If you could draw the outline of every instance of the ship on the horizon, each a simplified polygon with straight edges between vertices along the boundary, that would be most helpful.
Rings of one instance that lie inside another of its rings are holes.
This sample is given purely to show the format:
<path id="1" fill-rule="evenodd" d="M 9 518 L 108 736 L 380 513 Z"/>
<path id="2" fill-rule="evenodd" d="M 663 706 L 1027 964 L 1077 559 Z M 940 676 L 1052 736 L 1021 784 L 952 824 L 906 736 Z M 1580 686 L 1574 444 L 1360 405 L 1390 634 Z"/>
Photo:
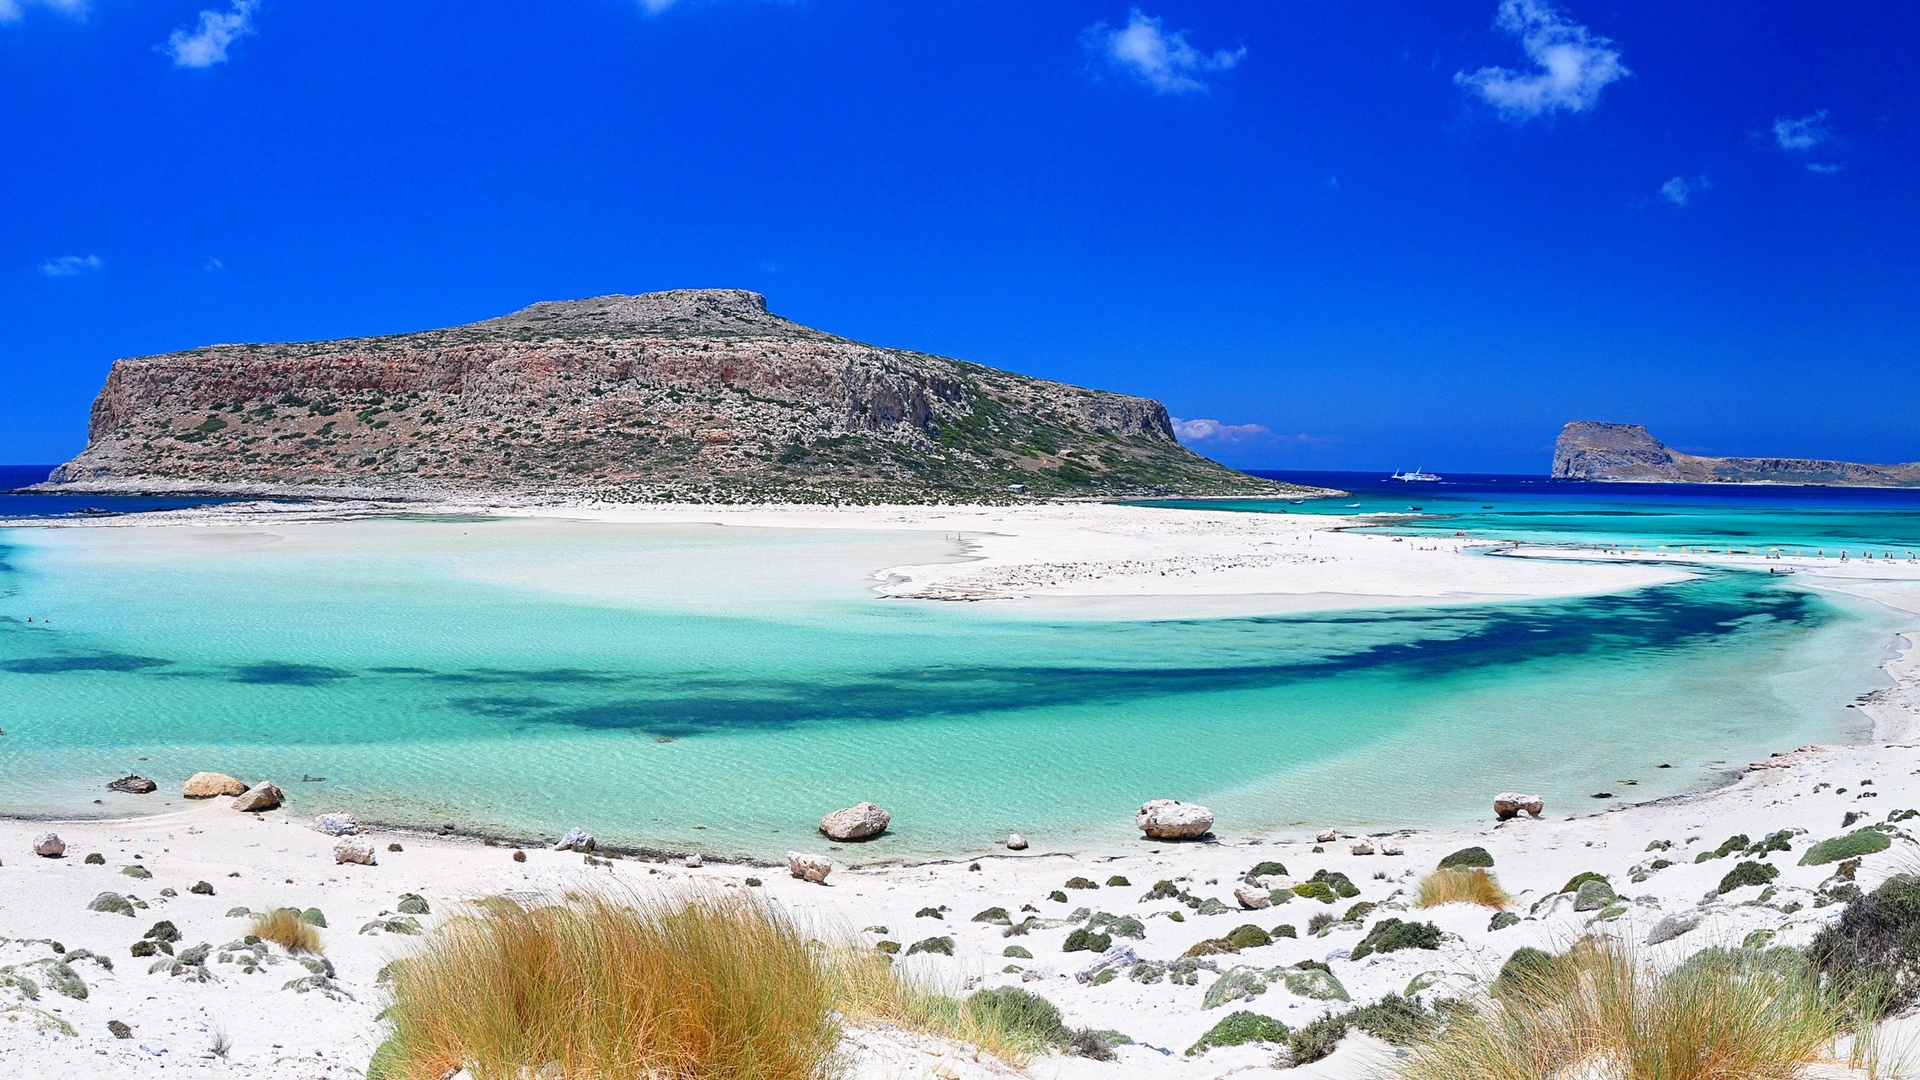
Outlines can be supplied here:
<path id="1" fill-rule="evenodd" d="M 1425 472 L 1419 469 L 1408 472 L 1395 472 L 1389 479 L 1408 482 L 1438 482 L 1443 479 L 1439 475 Z"/>

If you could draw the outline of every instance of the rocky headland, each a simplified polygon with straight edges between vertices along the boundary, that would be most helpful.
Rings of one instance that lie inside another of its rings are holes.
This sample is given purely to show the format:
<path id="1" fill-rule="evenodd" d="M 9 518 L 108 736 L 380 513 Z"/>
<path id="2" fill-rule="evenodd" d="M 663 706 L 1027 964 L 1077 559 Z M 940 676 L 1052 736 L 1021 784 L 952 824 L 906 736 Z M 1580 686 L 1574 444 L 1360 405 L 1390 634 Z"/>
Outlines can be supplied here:
<path id="1" fill-rule="evenodd" d="M 1815 459 L 1768 457 L 1710 457 L 1687 454 L 1670 448 L 1652 436 L 1644 425 L 1588 421 L 1568 422 L 1556 442 L 1552 471 L 1553 478 L 1605 481 L 1709 483 L 1765 483 L 1807 485 L 1900 487 L 1920 486 L 1920 462 L 1882 465 Z"/>
<path id="2" fill-rule="evenodd" d="M 1030 496 L 1274 495 L 1301 491 L 1228 469 L 1177 444 L 1165 406 L 1153 400 L 1059 384 L 953 359 L 856 343 L 770 314 L 761 295 L 740 290 L 689 290 L 545 303 L 472 325 L 392 336 L 303 343 L 220 345 L 116 362 L 92 409 L 87 448 L 52 474 L 50 490 L 419 497 L 559 495 L 568 499 L 730 501 L 975 501 Z"/>

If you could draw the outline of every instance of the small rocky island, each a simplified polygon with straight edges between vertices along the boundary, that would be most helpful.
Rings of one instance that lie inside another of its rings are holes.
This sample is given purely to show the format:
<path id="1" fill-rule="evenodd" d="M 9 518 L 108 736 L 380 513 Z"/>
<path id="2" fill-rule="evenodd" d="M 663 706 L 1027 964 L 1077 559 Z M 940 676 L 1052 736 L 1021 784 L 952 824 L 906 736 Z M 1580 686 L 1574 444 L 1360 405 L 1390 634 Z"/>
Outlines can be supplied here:
<path id="1" fill-rule="evenodd" d="M 1697 483 L 1764 483 L 1806 485 L 1899 487 L 1920 486 L 1920 463 L 1877 465 L 1815 459 L 1760 457 L 1711 457 L 1691 455 L 1672 449 L 1650 435 L 1645 425 L 1586 421 L 1568 422 L 1556 442 L 1552 478 L 1609 481 Z"/>
<path id="2" fill-rule="evenodd" d="M 1307 491 L 1249 476 L 1192 453 L 1176 442 L 1165 406 L 1152 400 L 1060 384 L 953 359 L 853 342 L 770 314 L 761 295 L 739 290 L 687 290 L 546 303 L 472 325 L 392 336 L 305 343 L 221 345 L 116 362 L 93 406 L 86 450 L 55 472 L 43 490 L 421 497 L 553 496 L 618 500 L 925 502 L 1036 496 L 1281 495 Z"/>

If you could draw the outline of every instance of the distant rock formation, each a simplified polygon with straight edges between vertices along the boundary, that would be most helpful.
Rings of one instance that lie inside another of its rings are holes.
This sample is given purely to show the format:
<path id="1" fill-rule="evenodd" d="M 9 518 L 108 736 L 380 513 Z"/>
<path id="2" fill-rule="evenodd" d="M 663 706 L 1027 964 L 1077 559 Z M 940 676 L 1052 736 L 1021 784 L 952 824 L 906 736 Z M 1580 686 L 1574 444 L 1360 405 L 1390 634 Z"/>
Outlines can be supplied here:
<path id="1" fill-rule="evenodd" d="M 214 346 L 116 362 L 93 407 L 87 448 L 50 478 L 50 490 L 419 496 L 501 493 L 614 499 L 929 501 L 1033 496 L 1272 495 L 1300 491 L 1228 469 L 1177 444 L 1165 407 L 1155 401 L 1044 381 L 953 359 L 856 343 L 771 315 L 759 294 L 736 290 L 690 290 L 536 304 L 517 313 L 465 326 L 385 337 L 306 343 Z"/>
<path id="2" fill-rule="evenodd" d="M 1650 435 L 1645 425 L 1584 421 L 1567 423 L 1556 443 L 1551 476 L 1555 478 L 1608 481 L 1715 483 L 1765 483 L 1806 485 L 1920 487 L 1920 463 L 1877 465 L 1814 459 L 1696 456 L 1673 450 Z"/>

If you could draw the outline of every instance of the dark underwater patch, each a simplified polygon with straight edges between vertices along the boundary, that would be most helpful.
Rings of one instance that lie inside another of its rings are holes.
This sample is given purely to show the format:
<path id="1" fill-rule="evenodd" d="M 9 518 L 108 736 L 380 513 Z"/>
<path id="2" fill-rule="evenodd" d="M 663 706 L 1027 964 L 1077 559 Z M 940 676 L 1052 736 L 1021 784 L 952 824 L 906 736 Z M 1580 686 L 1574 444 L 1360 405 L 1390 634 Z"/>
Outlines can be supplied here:
<path id="1" fill-rule="evenodd" d="M 169 665 L 174 662 L 161 658 L 115 653 L 30 657 L 0 662 L 0 670 L 18 674 L 59 674 L 75 672 L 136 672 Z"/>
<path id="2" fill-rule="evenodd" d="M 255 685 L 315 686 L 353 677 L 353 672 L 327 666 L 288 662 L 264 662 L 237 666 L 231 669 L 230 682 Z"/>

